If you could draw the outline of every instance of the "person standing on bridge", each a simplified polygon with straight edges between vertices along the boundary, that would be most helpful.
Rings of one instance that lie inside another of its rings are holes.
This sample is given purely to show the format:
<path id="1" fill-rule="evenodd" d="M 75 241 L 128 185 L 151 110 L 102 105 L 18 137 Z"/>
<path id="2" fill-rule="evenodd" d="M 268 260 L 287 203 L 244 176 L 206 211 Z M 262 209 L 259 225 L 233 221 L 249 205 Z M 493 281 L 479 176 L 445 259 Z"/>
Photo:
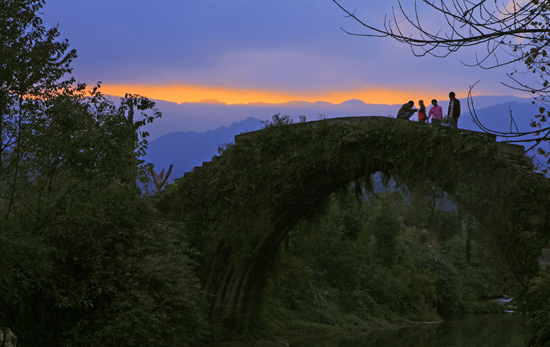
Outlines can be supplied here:
<path id="1" fill-rule="evenodd" d="M 424 104 L 423 100 L 419 100 L 419 107 L 420 105 L 418 112 L 418 121 L 422 123 L 426 123 L 427 118 L 426 115 L 426 108 Z"/>
<path id="2" fill-rule="evenodd" d="M 431 119 L 431 124 L 436 125 L 441 125 L 442 120 L 443 118 L 443 114 L 442 107 L 437 104 L 437 100 L 435 99 L 434 99 L 431 101 L 432 105 L 432 106 L 429 112 L 428 119 L 432 118 Z"/>
<path id="3" fill-rule="evenodd" d="M 414 103 L 413 101 L 409 101 L 408 103 L 403 104 L 397 114 L 397 119 L 406 119 L 408 120 L 414 113 L 418 111 L 417 109 L 413 109 Z"/>
<path id="4" fill-rule="evenodd" d="M 450 99 L 448 111 L 448 116 L 449 118 L 451 123 L 451 127 L 457 128 L 458 119 L 459 119 L 461 111 L 460 106 L 460 102 L 459 100 L 455 98 L 455 93 L 451 91 L 449 94 L 449 99 Z"/>

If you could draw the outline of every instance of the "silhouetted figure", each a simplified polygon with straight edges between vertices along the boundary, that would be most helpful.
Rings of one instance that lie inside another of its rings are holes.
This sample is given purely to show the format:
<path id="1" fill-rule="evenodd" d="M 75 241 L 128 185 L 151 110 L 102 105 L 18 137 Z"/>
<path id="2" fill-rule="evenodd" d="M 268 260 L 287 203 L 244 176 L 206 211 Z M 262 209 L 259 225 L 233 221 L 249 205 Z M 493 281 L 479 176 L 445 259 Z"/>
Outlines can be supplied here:
<path id="1" fill-rule="evenodd" d="M 409 101 L 408 103 L 403 104 L 397 114 L 397 119 L 406 119 L 408 120 L 414 113 L 418 111 L 417 109 L 413 109 L 414 103 L 413 101 Z"/>
<path id="2" fill-rule="evenodd" d="M 420 105 L 418 112 L 418 121 L 422 123 L 425 123 L 427 119 L 426 114 L 426 108 L 424 104 L 423 100 L 419 100 L 419 107 Z"/>
<path id="3" fill-rule="evenodd" d="M 448 115 L 451 123 L 451 127 L 457 128 L 458 120 L 460 116 L 461 110 L 460 106 L 460 102 L 459 100 L 455 98 L 455 93 L 451 91 L 449 94 L 449 99 L 450 99 L 448 111 Z"/>
<path id="4" fill-rule="evenodd" d="M 432 107 L 429 112 L 428 119 L 432 118 L 431 119 L 431 123 L 434 125 L 441 125 L 442 119 L 443 121 L 443 116 L 442 107 L 437 104 L 437 101 L 438 100 L 434 99 L 430 102 L 432 103 Z"/>

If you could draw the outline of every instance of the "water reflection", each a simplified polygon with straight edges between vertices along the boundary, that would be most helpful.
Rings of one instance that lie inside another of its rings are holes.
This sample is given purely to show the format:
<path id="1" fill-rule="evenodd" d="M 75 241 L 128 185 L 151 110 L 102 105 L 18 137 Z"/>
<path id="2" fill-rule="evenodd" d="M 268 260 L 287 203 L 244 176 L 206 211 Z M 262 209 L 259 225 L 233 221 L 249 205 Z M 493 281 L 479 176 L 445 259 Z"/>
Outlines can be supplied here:
<path id="1" fill-rule="evenodd" d="M 512 314 L 472 314 L 453 317 L 447 317 L 444 323 L 428 325 L 423 324 L 396 330 L 377 332 L 359 338 L 333 337 L 314 341 L 307 339 L 291 342 L 289 346 L 296 347 L 314 346 L 347 347 L 456 347 L 523 347 L 523 338 L 520 329 L 519 316 Z"/>

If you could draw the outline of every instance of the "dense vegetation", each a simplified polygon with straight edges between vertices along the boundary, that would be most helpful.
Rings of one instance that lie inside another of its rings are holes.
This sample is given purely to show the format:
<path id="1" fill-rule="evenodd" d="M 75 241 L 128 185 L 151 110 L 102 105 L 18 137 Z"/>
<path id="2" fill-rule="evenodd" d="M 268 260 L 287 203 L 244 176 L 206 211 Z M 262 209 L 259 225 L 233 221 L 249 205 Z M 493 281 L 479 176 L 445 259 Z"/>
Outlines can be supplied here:
<path id="1" fill-rule="evenodd" d="M 494 246 L 494 242 L 476 222 L 466 223 L 468 217 L 459 215 L 456 209 L 444 210 L 440 204 L 417 193 L 412 195 L 399 190 L 389 190 L 380 195 L 370 194 L 366 200 L 356 197 L 351 190 L 344 190 L 331 197 L 326 210 L 317 221 L 304 220 L 294 228 L 280 250 L 265 291 L 259 315 L 266 319 L 260 329 L 268 329 L 275 333 L 308 333 L 345 332 L 370 329 L 369 327 L 390 323 L 401 324 L 410 321 L 441 321 L 441 316 L 459 312 L 501 312 L 505 307 L 489 300 L 515 291 L 511 274 Z"/>
<path id="2" fill-rule="evenodd" d="M 0 326 L 10 326 L 23 346 L 141 346 L 179 345 L 202 337 L 207 328 L 201 309 L 204 304 L 189 256 L 190 250 L 182 240 L 177 228 L 163 222 L 150 201 L 142 198 L 137 182 L 144 172 L 139 159 L 146 146 L 141 126 L 160 116 L 152 102 L 139 96 L 127 95 L 118 106 L 106 100 L 96 88 L 91 89 L 70 79 L 62 80 L 77 53 L 68 50 L 67 41 L 56 41 L 59 34 L 56 28 L 46 30 L 37 14 L 44 2 L 33 0 L 1 0 L 0 6 L 0 160 Z"/>
<path id="3" fill-rule="evenodd" d="M 548 280 L 532 266 L 533 252 L 544 239 L 536 240 L 515 232 L 526 224 L 534 234 L 545 225 L 539 219 L 517 226 L 511 221 L 528 220 L 538 201 L 530 200 L 539 181 L 521 176 L 494 158 L 494 145 L 485 138 L 466 136 L 445 129 L 413 128 L 400 123 L 388 128 L 374 123 L 354 128 L 343 124 L 304 129 L 288 126 L 288 118 L 275 117 L 262 135 L 244 138 L 239 146 L 228 146 L 212 170 L 195 174 L 193 185 L 175 186 L 160 199 L 144 196 L 137 185 L 149 172 L 140 159 L 148 145 L 142 126 L 161 116 L 151 101 L 138 95 L 127 95 L 118 106 L 104 98 L 98 87 L 90 88 L 66 77 L 75 54 L 54 28 L 47 30 L 38 16 L 43 0 L 0 0 L 0 223 L 0 326 L 10 326 L 23 346 L 181 346 L 213 335 L 205 319 L 209 297 L 205 292 L 209 257 L 216 253 L 215 241 L 222 239 L 231 256 L 222 260 L 239 264 L 249 256 L 257 243 L 272 231 L 281 210 L 271 209 L 287 202 L 288 193 L 305 185 L 310 162 L 323 150 L 328 168 L 345 168 L 340 173 L 352 175 L 335 185 L 342 190 L 323 201 L 290 230 L 266 266 L 268 273 L 251 323 L 235 320 L 225 327 L 240 335 L 248 327 L 275 335 L 287 330 L 312 332 L 329 327 L 361 327 L 412 320 L 434 320 L 449 312 L 495 310 L 495 306 L 482 302 L 517 288 L 527 298 L 533 345 L 548 342 Z M 443 185 L 487 215 L 487 220 L 501 226 L 503 238 L 496 243 L 488 231 L 466 214 L 437 208 Z M 364 166 L 380 168 L 386 178 L 396 175 L 411 191 L 391 190 L 379 196 L 367 194 L 371 175 L 361 171 Z M 475 186 L 476 178 L 489 172 L 508 186 L 520 187 L 513 201 L 505 202 L 509 195 L 493 196 L 502 203 L 496 207 L 486 201 L 495 188 Z M 514 272 L 528 269 L 528 277 L 511 279 L 496 245 L 512 250 L 520 261 L 511 265 Z M 443 144 L 414 157 L 423 143 L 407 144 L 411 135 Z M 453 177 L 439 176 L 450 170 L 444 161 L 435 160 L 442 155 L 455 155 Z M 461 175 L 471 178 L 471 187 L 457 184 Z M 362 178 L 350 187 L 346 180 L 356 175 Z M 395 161 L 381 163 L 380 157 Z M 160 215 L 157 206 L 168 213 Z"/>

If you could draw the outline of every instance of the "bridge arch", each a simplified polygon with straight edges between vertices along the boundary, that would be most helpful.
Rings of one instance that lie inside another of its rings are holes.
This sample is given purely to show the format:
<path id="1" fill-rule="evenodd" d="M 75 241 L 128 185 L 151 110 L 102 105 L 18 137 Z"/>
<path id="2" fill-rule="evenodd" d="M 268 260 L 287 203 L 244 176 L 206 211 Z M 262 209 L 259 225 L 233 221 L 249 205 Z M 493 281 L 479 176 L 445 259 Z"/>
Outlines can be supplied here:
<path id="1" fill-rule="evenodd" d="M 530 160 L 523 155 L 523 147 L 499 143 L 485 134 L 381 117 L 349 117 L 294 124 L 272 124 L 262 130 L 237 136 L 234 144 L 227 147 L 221 155 L 177 179 L 178 189 L 162 196 L 159 206 L 169 218 L 183 223 L 192 245 L 202 253 L 199 276 L 211 298 L 209 318 L 213 325 L 220 326 L 227 318 L 252 315 L 255 301 L 266 280 L 266 271 L 278 247 L 292 227 L 305 215 L 323 203 L 332 192 L 360 178 L 370 179 L 374 173 L 381 172 L 411 186 L 427 182 L 447 192 L 482 224 L 485 230 L 498 237 L 500 248 L 505 252 L 518 279 L 525 283 L 538 272 L 537 258 L 544 245 L 550 241 L 550 223 L 548 219 L 550 185 L 544 176 L 534 173 Z"/>

